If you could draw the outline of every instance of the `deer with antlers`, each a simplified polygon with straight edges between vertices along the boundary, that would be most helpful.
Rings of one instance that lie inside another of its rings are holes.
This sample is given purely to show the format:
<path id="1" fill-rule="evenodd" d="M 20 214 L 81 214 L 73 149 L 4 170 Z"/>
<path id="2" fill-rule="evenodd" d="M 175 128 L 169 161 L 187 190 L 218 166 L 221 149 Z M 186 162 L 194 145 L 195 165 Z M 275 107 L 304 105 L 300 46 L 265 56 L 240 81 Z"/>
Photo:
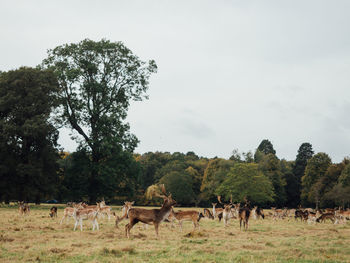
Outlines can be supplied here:
<path id="1" fill-rule="evenodd" d="M 151 210 L 139 208 L 131 208 L 128 213 L 129 223 L 125 227 L 126 236 L 130 239 L 130 231 L 134 225 L 138 223 L 138 222 L 142 222 L 146 224 L 154 224 L 157 239 L 159 235 L 158 232 L 159 226 L 161 222 L 168 218 L 172 208 L 172 206 L 176 204 L 176 201 L 172 199 L 171 194 L 167 195 L 165 190 L 164 183 L 161 187 L 162 194 L 155 193 L 154 196 L 158 197 L 163 198 L 164 201 L 162 207 L 159 209 L 151 209 Z"/>

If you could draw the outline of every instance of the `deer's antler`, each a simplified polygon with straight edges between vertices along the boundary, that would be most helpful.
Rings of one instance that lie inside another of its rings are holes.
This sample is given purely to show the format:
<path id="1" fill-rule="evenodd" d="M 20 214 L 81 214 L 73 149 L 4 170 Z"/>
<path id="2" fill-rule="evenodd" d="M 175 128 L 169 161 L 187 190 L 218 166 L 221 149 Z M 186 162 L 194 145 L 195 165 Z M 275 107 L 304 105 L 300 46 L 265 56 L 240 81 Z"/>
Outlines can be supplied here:
<path id="1" fill-rule="evenodd" d="M 221 196 L 217 196 L 217 198 L 220 204 L 222 204 L 221 200 Z"/>

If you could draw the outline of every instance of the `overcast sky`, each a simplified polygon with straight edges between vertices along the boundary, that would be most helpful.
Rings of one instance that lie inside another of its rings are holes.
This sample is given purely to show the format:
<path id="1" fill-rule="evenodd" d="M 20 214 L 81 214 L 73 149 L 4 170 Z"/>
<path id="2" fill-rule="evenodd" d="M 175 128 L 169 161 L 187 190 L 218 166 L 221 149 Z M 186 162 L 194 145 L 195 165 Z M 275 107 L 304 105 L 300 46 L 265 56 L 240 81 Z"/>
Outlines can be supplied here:
<path id="1" fill-rule="evenodd" d="M 47 49 L 66 43 L 77 42 L 85 38 L 96 40 L 106 38 L 112 41 L 121 41 L 143 60 L 155 59 L 160 71 L 151 78 L 149 100 L 131 104 L 128 119 L 132 131 L 141 141 L 135 152 L 162 151 L 193 151 L 201 156 L 212 157 L 216 156 L 228 158 L 235 147 L 242 151 L 254 151 L 263 138 L 269 139 L 275 147 L 278 157 L 293 160 L 301 143 L 310 142 L 316 152 L 327 152 L 335 163 L 350 155 L 350 1 L 295 0 L 285 1 L 242 0 L 238 1 L 164 1 L 61 1 L 27 1 L 7 0 L 0 3 L 0 70 L 4 71 L 24 66 L 35 66 L 45 58 Z M 68 131 L 62 131 L 59 142 L 66 150 L 73 151 L 76 145 L 70 140 Z"/>

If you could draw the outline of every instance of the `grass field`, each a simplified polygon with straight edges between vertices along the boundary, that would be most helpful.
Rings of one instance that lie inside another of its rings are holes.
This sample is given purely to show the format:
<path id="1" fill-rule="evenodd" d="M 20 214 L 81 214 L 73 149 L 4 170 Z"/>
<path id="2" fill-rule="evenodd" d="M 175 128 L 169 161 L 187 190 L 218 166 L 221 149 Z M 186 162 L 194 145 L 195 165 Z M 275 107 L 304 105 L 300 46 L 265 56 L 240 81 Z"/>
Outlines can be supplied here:
<path id="1" fill-rule="evenodd" d="M 120 222 L 120 229 L 116 229 L 114 225 L 114 217 L 109 223 L 107 218 L 99 219 L 100 231 L 92 231 L 90 222 L 84 222 L 84 232 L 77 231 L 73 232 L 74 220 L 70 219 L 69 223 L 60 225 L 59 221 L 63 213 L 63 207 L 59 207 L 58 218 L 54 219 L 49 218 L 49 205 L 31 206 L 30 216 L 19 216 L 17 207 L 0 207 L 0 262 L 28 262 L 32 261 L 51 262 L 350 262 L 350 224 L 342 225 L 334 225 L 330 223 L 311 225 L 293 221 L 281 220 L 276 222 L 271 219 L 259 220 L 251 220 L 249 230 L 245 232 L 239 230 L 239 222 L 235 220 L 230 221 L 230 227 L 224 228 L 223 223 L 205 218 L 200 221 L 201 231 L 192 232 L 192 223 L 188 222 L 184 223 L 184 231 L 180 232 L 178 226 L 172 229 L 168 223 L 162 223 L 160 229 L 160 238 L 156 239 L 153 225 L 144 230 L 141 224 L 137 224 L 131 231 L 132 236 L 130 240 L 125 237 L 124 232 L 126 221 Z M 112 207 L 117 214 L 121 215 L 120 208 Z"/>

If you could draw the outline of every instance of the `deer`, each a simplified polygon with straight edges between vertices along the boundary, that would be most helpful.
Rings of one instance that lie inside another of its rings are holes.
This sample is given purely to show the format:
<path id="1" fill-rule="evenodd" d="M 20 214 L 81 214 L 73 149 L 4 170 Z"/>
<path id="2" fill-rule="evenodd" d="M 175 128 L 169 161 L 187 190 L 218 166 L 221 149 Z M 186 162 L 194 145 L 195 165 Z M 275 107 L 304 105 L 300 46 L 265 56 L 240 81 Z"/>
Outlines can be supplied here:
<path id="1" fill-rule="evenodd" d="M 329 213 L 325 213 L 318 217 L 316 220 L 317 223 L 321 223 L 326 221 L 328 219 L 332 221 L 332 223 L 335 223 L 335 214 L 330 212 Z"/>
<path id="2" fill-rule="evenodd" d="M 241 231 L 242 223 L 243 221 L 243 226 L 244 230 L 247 230 L 249 225 L 248 226 L 251 210 L 250 212 L 249 204 L 251 204 L 247 201 L 246 197 L 245 199 L 246 203 L 245 203 L 244 207 L 240 208 L 239 211 L 240 229 Z"/>
<path id="3" fill-rule="evenodd" d="M 182 232 L 183 228 L 182 227 L 182 222 L 185 221 L 192 221 L 194 227 L 193 231 L 195 231 L 198 226 L 198 230 L 200 230 L 199 222 L 202 217 L 204 217 L 202 213 L 197 211 L 192 210 L 188 211 L 181 211 L 175 212 L 172 207 L 170 215 L 176 219 L 178 221 Z"/>
<path id="4" fill-rule="evenodd" d="M 117 216 L 116 215 L 116 219 L 115 224 L 116 228 L 119 228 L 118 224 L 123 220 L 128 218 L 128 213 L 130 209 L 134 203 L 134 201 L 132 202 L 125 201 L 123 206 L 122 209 L 122 215 L 121 217 Z"/>
<path id="5" fill-rule="evenodd" d="M 100 211 L 99 213 L 104 216 L 106 214 L 108 218 L 108 221 L 110 221 L 110 217 L 112 213 L 111 211 L 111 207 L 110 206 L 106 206 L 104 199 L 103 201 L 102 201 L 99 203 L 97 203 L 97 207 L 98 206 Z"/>
<path id="6" fill-rule="evenodd" d="M 214 220 L 217 216 L 219 219 L 219 221 L 221 221 L 223 210 L 223 208 L 216 208 L 217 203 L 212 203 L 213 207 L 212 209 L 213 213 L 212 213 L 214 217 Z"/>
<path id="7" fill-rule="evenodd" d="M 72 203 L 73 207 L 71 207 L 69 206 L 64 209 L 63 216 L 60 222 L 61 225 L 65 219 L 70 219 L 68 218 L 73 217 L 74 209 L 75 208 L 81 208 L 79 209 L 85 208 L 82 205 L 82 203 L 77 203 L 79 204 Z"/>
<path id="8" fill-rule="evenodd" d="M 204 216 L 209 218 L 210 219 L 214 219 L 214 217 L 211 212 L 208 208 L 204 208 L 203 210 L 203 214 Z"/>
<path id="9" fill-rule="evenodd" d="M 50 213 L 49 214 L 51 218 L 52 218 L 56 217 L 57 219 L 57 207 L 54 206 L 50 208 Z"/>
<path id="10" fill-rule="evenodd" d="M 30 209 L 28 204 L 23 201 L 19 201 L 18 203 L 19 207 L 19 214 L 22 215 L 26 215 L 30 213 Z"/>
<path id="11" fill-rule="evenodd" d="M 222 215 L 224 222 L 224 226 L 226 227 L 228 226 L 228 222 L 231 217 L 233 217 L 231 209 L 233 205 L 232 202 L 232 195 L 230 201 L 230 202 L 226 204 L 222 203 L 221 198 L 221 196 L 217 196 L 219 203 L 223 205 L 224 207 L 222 214 Z"/>
<path id="12" fill-rule="evenodd" d="M 97 217 L 99 213 L 99 207 L 98 205 L 97 209 L 93 209 L 89 208 L 78 209 L 77 207 L 74 207 L 73 217 L 75 220 L 74 231 L 75 231 L 78 224 L 80 225 L 80 228 L 81 232 L 83 228 L 82 224 L 82 221 L 85 219 L 89 219 L 92 223 L 92 230 L 94 231 L 96 227 L 98 231 L 99 230 L 99 226 L 97 221 Z"/>
<path id="13" fill-rule="evenodd" d="M 170 193 L 168 196 L 165 190 L 164 184 L 161 187 L 162 194 L 157 193 L 153 194 L 157 197 L 163 198 L 164 201 L 162 207 L 159 209 L 151 209 L 151 210 L 140 208 L 133 208 L 129 209 L 128 215 L 129 219 L 129 223 L 125 227 L 125 232 L 127 237 L 130 238 L 130 231 L 134 225 L 138 223 L 138 222 L 142 222 L 146 224 L 152 224 L 154 225 L 157 238 L 159 237 L 158 229 L 161 222 L 168 218 L 172 208 L 176 203 L 176 202 L 172 197 Z"/>

